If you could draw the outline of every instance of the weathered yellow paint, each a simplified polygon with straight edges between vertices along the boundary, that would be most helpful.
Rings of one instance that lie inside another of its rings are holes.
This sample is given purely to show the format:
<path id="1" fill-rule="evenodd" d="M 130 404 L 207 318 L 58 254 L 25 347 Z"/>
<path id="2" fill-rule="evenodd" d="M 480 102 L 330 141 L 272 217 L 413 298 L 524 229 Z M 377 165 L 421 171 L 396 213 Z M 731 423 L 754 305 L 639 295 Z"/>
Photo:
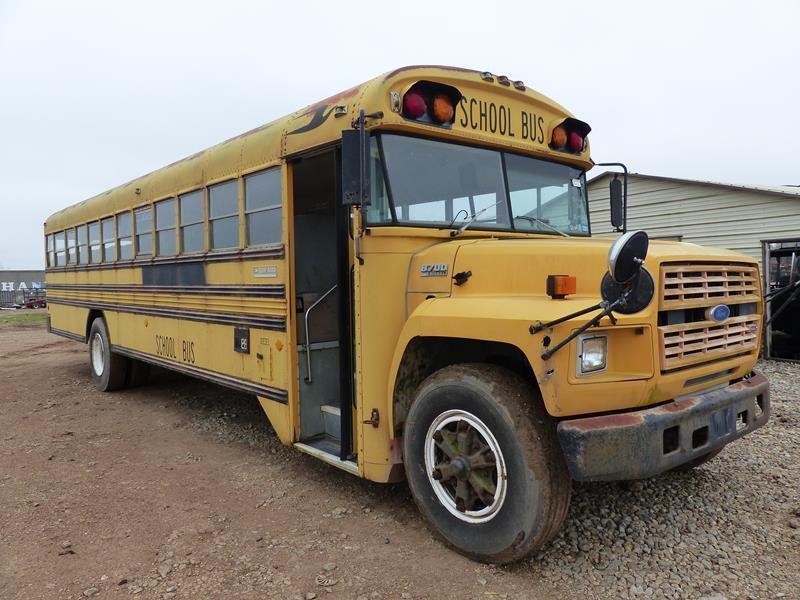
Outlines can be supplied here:
<path id="1" fill-rule="evenodd" d="M 283 298 L 156 290 L 99 290 L 91 293 L 92 302 L 184 311 L 286 319 L 285 332 L 250 327 L 251 354 L 233 352 L 233 325 L 105 310 L 113 344 L 159 357 L 157 334 L 176 340 L 176 355 L 159 358 L 287 391 L 288 405 L 260 396 L 259 400 L 283 444 L 299 440 L 298 378 L 294 273 L 293 188 L 292 158 L 309 151 L 334 146 L 360 110 L 381 116 L 368 119 L 368 129 L 399 132 L 513 151 L 586 169 L 592 165 L 588 146 L 577 156 L 554 151 L 547 146 L 553 126 L 570 115 L 564 108 L 532 90 L 521 90 L 482 80 L 478 72 L 452 68 L 418 67 L 396 70 L 61 211 L 46 219 L 46 235 L 224 181 L 236 179 L 239 192 L 239 254 L 219 263 L 213 251 L 193 255 L 204 264 L 205 283 L 210 286 L 286 286 Z M 611 239 L 564 238 L 551 235 L 468 230 L 454 239 L 447 230 L 394 226 L 370 228 L 360 240 L 364 265 L 354 260 L 354 242 L 349 249 L 354 276 L 355 409 L 353 416 L 353 440 L 361 476 L 385 482 L 401 459 L 393 424 L 396 375 L 408 343 L 420 336 L 501 342 L 518 348 L 531 365 L 549 413 L 562 417 L 645 406 L 698 390 L 709 383 L 687 385 L 686 381 L 730 369 L 727 379 L 741 377 L 754 366 L 756 353 L 667 374 L 658 372 L 657 300 L 641 313 L 621 317 L 613 328 L 605 318 L 600 329 L 609 335 L 609 366 L 604 373 L 577 378 L 575 342 L 546 361 L 541 359 L 545 334 L 555 343 L 582 324 L 580 318 L 532 336 L 531 323 L 553 319 L 596 303 Z M 261 249 L 283 252 L 256 256 L 245 245 L 243 176 L 274 166 L 282 169 L 282 243 Z M 403 93 L 421 79 L 455 86 L 464 95 L 451 130 L 408 121 L 392 110 L 390 93 Z M 106 266 L 50 267 L 46 275 L 48 285 L 141 285 L 143 265 L 159 264 L 165 260 L 148 258 Z M 646 266 L 656 279 L 660 264 L 667 261 L 755 261 L 733 253 L 677 243 L 653 242 Z M 58 304 L 89 299 L 87 291 L 53 288 L 49 291 L 51 326 L 83 337 L 89 308 Z M 544 291 L 547 274 L 568 274 L 577 277 L 577 293 L 564 300 L 551 300 Z M 514 115 L 514 127 L 482 127 L 481 103 L 491 103 Z M 421 265 L 448 264 L 448 277 L 421 277 Z M 464 286 L 453 286 L 450 275 L 471 270 L 472 276 Z M 377 428 L 365 423 L 374 408 L 381 414 Z M 360 230 L 361 212 L 352 210 L 353 229 Z M 208 219 L 203 236 L 209 248 Z M 184 355 L 185 342 L 194 352 Z"/>

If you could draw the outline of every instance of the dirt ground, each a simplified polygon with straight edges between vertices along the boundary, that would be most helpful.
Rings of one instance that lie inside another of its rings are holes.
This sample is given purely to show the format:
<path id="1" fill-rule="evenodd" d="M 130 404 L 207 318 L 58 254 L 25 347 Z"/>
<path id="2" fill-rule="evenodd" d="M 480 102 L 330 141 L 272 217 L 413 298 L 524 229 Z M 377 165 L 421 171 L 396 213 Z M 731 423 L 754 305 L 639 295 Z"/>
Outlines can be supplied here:
<path id="1" fill-rule="evenodd" d="M 404 484 L 386 486 L 363 481 L 280 444 L 254 398 L 161 370 L 146 387 L 103 395 L 92 386 L 85 345 L 48 334 L 41 325 L 0 325 L 0 600 L 49 598 L 126 597 L 166 600 L 189 598 L 351 598 L 566 599 L 635 598 L 800 598 L 800 411 L 797 400 L 800 366 L 766 363 L 773 386 L 773 418 L 767 426 L 726 449 L 719 458 L 693 472 L 668 474 L 642 482 L 575 485 L 569 514 L 560 535 L 538 555 L 515 565 L 499 568 L 474 563 L 443 547 L 427 530 Z"/>
<path id="2" fill-rule="evenodd" d="M 108 394 L 97 392 L 91 382 L 85 345 L 49 335 L 42 327 L 1 327 L 0 333 L 0 599 L 112 597 L 163 598 L 475 598 L 553 597 L 559 591 L 522 573 L 516 574 L 471 562 L 436 543 L 421 520 L 405 485 L 384 486 L 363 481 L 279 444 L 254 398 L 168 372 L 159 372 L 149 386 Z"/>

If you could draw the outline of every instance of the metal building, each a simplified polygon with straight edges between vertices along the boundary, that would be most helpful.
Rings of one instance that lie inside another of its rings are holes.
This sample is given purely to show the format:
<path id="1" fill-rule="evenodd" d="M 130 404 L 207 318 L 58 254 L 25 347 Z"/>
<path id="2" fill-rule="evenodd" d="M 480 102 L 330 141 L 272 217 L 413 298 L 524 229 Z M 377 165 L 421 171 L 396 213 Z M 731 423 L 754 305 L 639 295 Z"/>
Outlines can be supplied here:
<path id="1" fill-rule="evenodd" d="M 44 271 L 0 270 L 0 306 L 4 306 L 16 304 L 22 304 L 28 300 L 38 298 L 44 298 L 45 292 L 45 282 Z"/>
<path id="2" fill-rule="evenodd" d="M 692 180 L 632 173 L 628 178 L 628 203 L 627 226 L 629 230 L 643 229 L 654 239 L 674 240 L 730 249 L 761 259 L 765 291 L 769 292 L 796 283 L 800 267 L 800 186 L 754 186 Z M 800 296 L 777 314 L 779 309 L 792 293 L 788 291 L 768 307 L 768 316 L 777 315 L 767 334 L 767 357 L 800 359 Z M 587 182 L 593 236 L 615 235 L 610 224 L 609 183 L 618 174 L 605 172 Z"/>

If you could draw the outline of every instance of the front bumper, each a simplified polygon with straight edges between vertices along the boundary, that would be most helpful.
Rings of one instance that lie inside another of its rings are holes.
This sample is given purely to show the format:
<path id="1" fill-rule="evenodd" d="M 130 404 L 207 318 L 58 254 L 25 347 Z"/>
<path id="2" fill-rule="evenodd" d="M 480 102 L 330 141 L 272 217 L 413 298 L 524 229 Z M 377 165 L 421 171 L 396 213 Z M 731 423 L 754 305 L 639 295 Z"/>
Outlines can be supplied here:
<path id="1" fill-rule="evenodd" d="M 573 479 L 581 481 L 599 481 L 641 479 L 661 473 L 713 451 L 765 424 L 770 415 L 769 383 L 763 375 L 753 372 L 749 378 L 723 388 L 682 398 L 653 408 L 610 415 L 564 420 L 559 423 L 557 429 L 561 445 Z"/>

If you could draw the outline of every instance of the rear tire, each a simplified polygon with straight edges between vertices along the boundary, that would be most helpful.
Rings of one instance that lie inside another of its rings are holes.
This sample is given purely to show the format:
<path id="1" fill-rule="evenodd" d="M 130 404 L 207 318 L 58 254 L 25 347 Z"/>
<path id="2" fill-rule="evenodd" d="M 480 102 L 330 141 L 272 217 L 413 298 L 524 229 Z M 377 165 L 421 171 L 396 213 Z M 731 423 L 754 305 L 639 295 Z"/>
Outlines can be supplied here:
<path id="1" fill-rule="evenodd" d="M 88 340 L 89 349 L 90 369 L 94 383 L 98 390 L 106 392 L 122 388 L 125 384 L 128 362 L 126 358 L 111 352 L 111 345 L 107 327 L 103 318 L 96 318 L 92 323 Z"/>
<path id="2" fill-rule="evenodd" d="M 421 384 L 406 420 L 404 434 L 404 466 L 411 491 L 417 505 L 433 531 L 449 546 L 475 560 L 492 563 L 505 563 L 517 560 L 539 549 L 557 533 L 567 513 L 571 489 L 571 480 L 557 437 L 554 423 L 544 409 L 535 386 L 507 369 L 487 364 L 465 364 L 445 367 L 429 377 Z"/>

